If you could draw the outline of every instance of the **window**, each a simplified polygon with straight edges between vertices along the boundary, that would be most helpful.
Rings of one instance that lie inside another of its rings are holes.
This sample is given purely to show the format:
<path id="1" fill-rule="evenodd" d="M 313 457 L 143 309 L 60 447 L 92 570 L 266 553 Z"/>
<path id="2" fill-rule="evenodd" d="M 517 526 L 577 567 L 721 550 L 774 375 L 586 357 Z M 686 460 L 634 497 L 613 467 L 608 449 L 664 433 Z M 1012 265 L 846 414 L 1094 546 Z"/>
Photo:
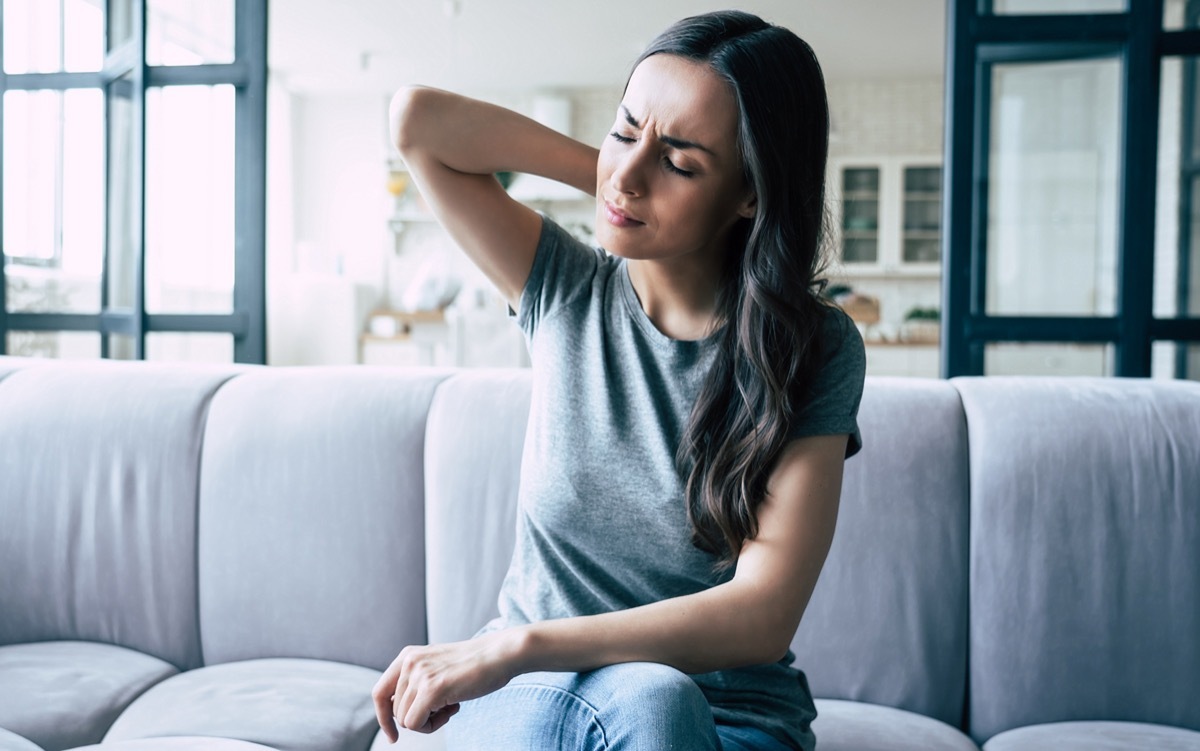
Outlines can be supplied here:
<path id="1" fill-rule="evenodd" d="M 945 174 L 947 203 L 944 242 L 942 372 L 947 376 L 1010 373 L 1052 373 L 1200 379 L 1196 342 L 1200 341 L 1200 220 L 1200 139 L 1196 135 L 1196 63 L 1200 42 L 1194 31 L 1200 14 L 1197 0 L 981 0 L 975 3 L 949 3 L 948 123 Z"/>
<path id="2" fill-rule="evenodd" d="M 2 71 L 0 75 L 0 237 L 4 261 L 0 268 L 0 353 L 55 357 L 164 358 L 265 363 L 265 232 L 266 0 L 0 0 Z"/>

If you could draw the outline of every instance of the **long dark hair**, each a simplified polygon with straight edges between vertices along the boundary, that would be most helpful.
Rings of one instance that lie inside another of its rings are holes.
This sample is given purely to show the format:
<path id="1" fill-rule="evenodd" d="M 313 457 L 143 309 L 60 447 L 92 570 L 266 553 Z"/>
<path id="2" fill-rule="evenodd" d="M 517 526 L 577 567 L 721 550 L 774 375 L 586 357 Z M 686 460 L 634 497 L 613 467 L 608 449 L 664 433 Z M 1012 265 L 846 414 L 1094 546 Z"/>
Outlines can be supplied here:
<path id="1" fill-rule="evenodd" d="M 766 494 L 768 478 L 787 439 L 791 421 L 806 402 L 820 347 L 818 335 L 826 308 L 820 297 L 827 151 L 829 114 L 823 75 L 811 47 L 792 32 L 744 12 L 724 11 L 687 18 L 671 26 L 650 44 L 637 62 L 657 54 L 670 54 L 705 63 L 732 86 L 739 112 L 737 140 L 745 178 L 758 197 L 755 215 L 738 223 L 733 230 L 724 278 L 717 300 L 717 319 L 722 325 L 719 352 L 702 386 L 678 449 L 677 462 L 686 479 L 686 500 L 695 546 L 718 556 L 718 570 L 731 568 L 745 541 L 757 535 L 757 509 Z"/>

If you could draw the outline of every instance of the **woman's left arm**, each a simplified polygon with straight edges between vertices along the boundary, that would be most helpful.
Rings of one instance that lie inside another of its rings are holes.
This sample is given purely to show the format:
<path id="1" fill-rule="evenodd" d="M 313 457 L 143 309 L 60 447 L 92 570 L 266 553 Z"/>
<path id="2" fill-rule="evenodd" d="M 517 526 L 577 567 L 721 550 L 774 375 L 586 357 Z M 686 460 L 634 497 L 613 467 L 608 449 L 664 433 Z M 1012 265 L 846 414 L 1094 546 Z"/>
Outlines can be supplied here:
<path id="1" fill-rule="evenodd" d="M 393 715 L 404 728 L 430 732 L 442 726 L 457 709 L 458 703 L 490 693 L 520 674 L 537 671 L 584 671 L 616 663 L 647 661 L 669 665 L 691 674 L 777 661 L 784 656 L 810 598 L 832 542 L 840 497 L 847 435 L 799 438 L 786 445 L 769 479 L 767 495 L 758 508 L 758 535 L 742 547 L 732 580 L 704 591 L 617 612 L 542 622 L 496 632 L 463 642 L 405 648 L 380 679 L 373 694 L 380 724 L 391 740 L 397 736 Z"/>

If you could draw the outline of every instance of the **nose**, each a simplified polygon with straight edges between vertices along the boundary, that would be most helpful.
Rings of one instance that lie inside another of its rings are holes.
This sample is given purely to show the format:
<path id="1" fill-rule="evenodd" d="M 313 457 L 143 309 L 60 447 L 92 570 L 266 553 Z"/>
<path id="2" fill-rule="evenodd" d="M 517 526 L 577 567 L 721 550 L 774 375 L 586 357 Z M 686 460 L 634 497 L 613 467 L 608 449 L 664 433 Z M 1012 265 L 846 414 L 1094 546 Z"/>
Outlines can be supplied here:
<path id="1" fill-rule="evenodd" d="M 647 176 L 646 172 L 647 150 L 644 139 L 621 155 L 612 173 L 611 182 L 614 189 L 627 196 L 639 196 L 644 195 L 646 188 Z"/>

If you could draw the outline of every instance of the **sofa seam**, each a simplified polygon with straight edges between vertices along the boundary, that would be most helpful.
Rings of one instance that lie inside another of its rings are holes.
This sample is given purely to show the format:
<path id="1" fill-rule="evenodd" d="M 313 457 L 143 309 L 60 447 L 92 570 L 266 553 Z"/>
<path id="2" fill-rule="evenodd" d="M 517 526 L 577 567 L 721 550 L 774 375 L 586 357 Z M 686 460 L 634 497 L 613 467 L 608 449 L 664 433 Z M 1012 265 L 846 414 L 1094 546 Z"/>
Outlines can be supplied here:
<path id="1" fill-rule="evenodd" d="M 199 661 L 198 668 L 207 666 L 204 650 L 203 630 L 201 617 L 200 558 L 200 529 L 201 495 L 203 487 L 203 473 L 211 407 L 219 391 L 249 371 L 239 371 L 228 375 L 217 382 L 203 401 L 199 408 L 200 426 L 196 455 L 195 506 L 193 516 L 193 563 L 195 596 L 195 623 Z"/>

